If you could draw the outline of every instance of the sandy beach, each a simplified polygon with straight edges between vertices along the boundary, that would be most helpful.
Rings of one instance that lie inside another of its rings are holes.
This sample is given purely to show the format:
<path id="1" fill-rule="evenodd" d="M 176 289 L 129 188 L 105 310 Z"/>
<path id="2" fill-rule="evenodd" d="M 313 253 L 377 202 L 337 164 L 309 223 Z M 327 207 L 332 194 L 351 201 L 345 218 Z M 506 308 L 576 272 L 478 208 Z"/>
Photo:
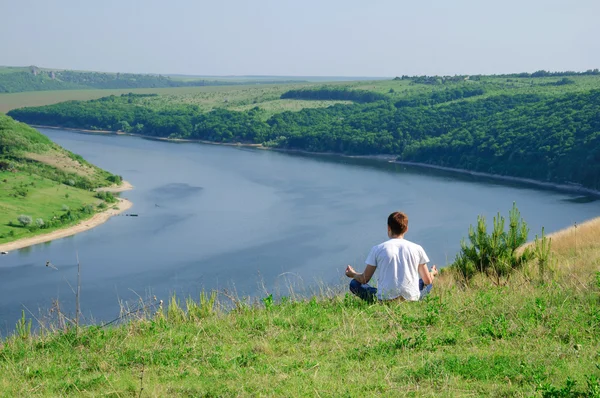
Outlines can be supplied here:
<path id="1" fill-rule="evenodd" d="M 0 251 L 7 252 L 50 241 L 74 235 L 78 233 L 83 232 L 105 223 L 108 219 L 125 211 L 131 208 L 133 203 L 126 199 L 118 198 L 118 202 L 102 212 L 96 214 L 89 219 L 84 220 L 73 226 L 66 228 L 57 230 L 49 233 L 21 239 L 0 245 Z M 109 191 L 114 193 L 121 192 L 133 189 L 133 185 L 124 180 L 121 186 L 109 187 L 97 189 L 104 191 Z"/>

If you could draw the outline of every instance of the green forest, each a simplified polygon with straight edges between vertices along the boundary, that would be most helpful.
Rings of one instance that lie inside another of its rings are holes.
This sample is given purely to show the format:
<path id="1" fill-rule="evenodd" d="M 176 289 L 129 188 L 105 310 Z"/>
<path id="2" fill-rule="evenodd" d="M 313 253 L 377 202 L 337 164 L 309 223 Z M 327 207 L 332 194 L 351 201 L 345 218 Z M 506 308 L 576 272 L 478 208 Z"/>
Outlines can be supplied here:
<path id="1" fill-rule="evenodd" d="M 275 148 L 359 155 L 387 154 L 396 156 L 399 161 L 409 161 L 558 183 L 572 183 L 595 189 L 600 189 L 600 79 L 592 71 L 579 74 L 564 72 L 549 76 L 544 74 L 521 76 L 436 79 L 437 85 L 424 78 L 402 78 L 370 84 L 335 85 L 289 90 L 281 94 L 281 99 L 314 100 L 346 100 L 352 103 L 332 105 L 326 108 L 303 109 L 296 112 L 285 111 L 267 116 L 260 103 L 244 112 L 218 108 L 208 112 L 202 110 L 198 104 L 132 94 L 112 96 L 90 101 L 73 101 L 42 107 L 15 109 L 8 114 L 19 120 L 33 124 L 119 131 L 149 136 L 260 144 Z"/>

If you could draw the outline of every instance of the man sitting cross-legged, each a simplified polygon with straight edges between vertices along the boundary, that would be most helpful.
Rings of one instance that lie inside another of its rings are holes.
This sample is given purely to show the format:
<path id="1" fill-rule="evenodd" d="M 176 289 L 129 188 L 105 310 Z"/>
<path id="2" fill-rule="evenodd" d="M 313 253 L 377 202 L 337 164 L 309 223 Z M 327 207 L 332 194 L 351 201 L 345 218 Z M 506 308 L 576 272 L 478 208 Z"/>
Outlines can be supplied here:
<path id="1" fill-rule="evenodd" d="M 388 218 L 387 226 L 389 240 L 373 247 L 366 260 L 366 267 L 363 273 L 357 273 L 352 266 L 348 265 L 345 272 L 346 276 L 352 278 L 350 285 L 350 291 L 364 300 L 371 301 L 379 300 L 384 301 L 398 300 L 417 301 L 426 296 L 432 288 L 433 281 L 438 272 L 435 264 L 430 272 L 427 266 L 429 259 L 421 246 L 403 238 L 408 229 L 408 217 L 403 212 L 393 212 Z M 377 269 L 378 271 L 378 288 L 370 287 L 368 283 Z"/>

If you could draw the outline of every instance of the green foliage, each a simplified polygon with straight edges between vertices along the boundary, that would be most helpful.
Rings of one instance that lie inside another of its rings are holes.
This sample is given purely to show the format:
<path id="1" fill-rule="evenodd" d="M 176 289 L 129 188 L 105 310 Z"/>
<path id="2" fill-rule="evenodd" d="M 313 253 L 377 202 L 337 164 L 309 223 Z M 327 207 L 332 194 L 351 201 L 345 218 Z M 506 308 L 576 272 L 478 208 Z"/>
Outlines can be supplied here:
<path id="1" fill-rule="evenodd" d="M 283 94 L 276 90 L 254 97 L 248 95 L 241 100 L 229 101 L 226 92 L 206 93 L 195 101 L 193 97 L 122 95 L 84 102 L 74 101 L 42 107 L 15 109 L 9 114 L 28 123 L 92 129 L 121 130 L 149 136 L 258 144 L 276 148 L 339 153 L 354 155 L 388 154 L 397 156 L 398 160 L 562 183 L 574 183 L 596 189 L 600 189 L 600 119 L 596 116 L 600 103 L 600 78 L 591 72 L 582 74 L 535 74 L 530 78 L 508 75 L 504 78 L 479 76 L 465 81 L 466 77 L 425 79 L 439 84 L 418 84 L 410 78 L 372 84 L 354 83 L 317 88 L 289 90 L 283 93 L 284 98 L 336 98 L 350 100 L 358 103 L 272 114 L 261 110 L 264 105 L 277 100 Z M 568 75 L 573 84 L 561 83 Z M 578 167 L 583 161 L 587 167 Z"/>
<path id="2" fill-rule="evenodd" d="M 19 338 L 23 340 L 27 340 L 30 338 L 31 334 L 32 321 L 31 320 L 27 320 L 25 316 L 24 310 L 22 310 L 22 314 L 21 318 L 17 321 L 15 329 L 16 336 Z"/>
<path id="3" fill-rule="evenodd" d="M 550 383 L 541 384 L 537 389 L 541 393 L 543 398 L 596 398 L 600 398 L 600 381 L 597 376 L 591 375 L 586 379 L 586 387 L 584 390 L 580 390 L 576 387 L 578 383 L 568 376 L 563 387 L 557 387 Z"/>
<path id="4" fill-rule="evenodd" d="M 273 296 L 274 295 L 270 294 L 269 295 L 261 299 L 266 309 L 269 310 L 273 308 L 274 302 Z"/>
<path id="5" fill-rule="evenodd" d="M 186 87 L 247 84 L 243 81 L 195 79 L 187 80 L 178 80 L 165 76 L 160 75 L 117 73 L 108 73 L 61 70 L 56 71 L 48 70 L 41 70 L 36 67 L 31 67 L 30 70 L 16 70 L 11 73 L 0 73 L 0 93 L 12 93 L 28 91 L 64 90 L 91 89 L 117 89 Z M 267 80 L 253 82 L 257 84 L 280 83 L 293 82 L 294 80 Z"/>
<path id="6" fill-rule="evenodd" d="M 365 103 L 389 100 L 389 97 L 385 95 L 370 91 L 353 89 L 355 90 L 350 90 L 345 87 L 336 87 L 324 86 L 317 89 L 307 89 L 289 90 L 281 95 L 281 99 L 295 99 L 318 100 L 338 100 L 351 101 L 361 103 Z"/>
<path id="7" fill-rule="evenodd" d="M 20 224 L 25 227 L 29 226 L 33 221 L 32 217 L 28 215 L 19 215 L 17 219 Z"/>
<path id="8" fill-rule="evenodd" d="M 534 257 L 535 253 L 529 248 L 524 248 L 521 252 L 517 251 L 527 240 L 529 230 L 526 223 L 521 217 L 515 203 L 509 213 L 509 222 L 508 229 L 505 228 L 506 219 L 499 214 L 493 219 L 493 230 L 488 233 L 485 217 L 479 215 L 476 227 L 470 226 L 468 236 L 469 242 L 462 240 L 460 251 L 451 267 L 456 270 L 467 283 L 479 272 L 494 278 L 497 285 L 501 285 L 501 279 L 509 277 L 511 272 L 519 268 Z"/>
<path id="9" fill-rule="evenodd" d="M 106 202 L 107 203 L 116 203 L 117 201 L 117 199 L 111 192 L 107 191 L 100 191 L 96 193 L 96 197 Z"/>

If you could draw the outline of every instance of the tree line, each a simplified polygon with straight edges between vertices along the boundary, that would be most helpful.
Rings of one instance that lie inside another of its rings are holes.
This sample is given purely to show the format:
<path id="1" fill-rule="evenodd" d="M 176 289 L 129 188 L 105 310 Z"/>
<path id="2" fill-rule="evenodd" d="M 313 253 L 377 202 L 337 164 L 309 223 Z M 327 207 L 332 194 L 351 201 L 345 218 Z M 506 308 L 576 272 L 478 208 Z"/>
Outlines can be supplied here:
<path id="1" fill-rule="evenodd" d="M 236 85 L 248 84 L 247 82 L 235 81 L 197 79 L 193 80 L 176 80 L 167 76 L 157 75 L 118 73 L 85 72 L 73 71 L 53 71 L 35 70 L 34 72 L 22 71 L 7 73 L 0 73 L 0 93 L 11 93 L 29 91 L 62 90 L 87 89 L 124 89 L 147 88 L 194 87 L 207 86 Z M 261 80 L 256 84 L 285 83 L 300 82 L 293 80 L 285 81 L 277 80 Z"/>
<path id="2" fill-rule="evenodd" d="M 276 148 L 338 153 L 357 155 L 384 154 L 396 155 L 398 159 L 504 175 L 556 182 L 571 182 L 600 190 L 600 89 L 585 92 L 556 95 L 532 94 L 506 94 L 477 97 L 477 92 L 466 91 L 473 99 L 436 103 L 436 98 L 446 99 L 458 95 L 458 91 L 436 97 L 436 92 L 407 106 L 398 106 L 390 100 L 336 105 L 330 107 L 280 113 L 263 120 L 260 107 L 241 112 L 219 109 L 202 113 L 197 106 L 188 104 L 170 104 L 154 109 L 137 105 L 139 98 L 134 95 L 115 96 L 84 102 L 74 101 L 42 107 L 12 110 L 9 115 L 28 123 L 69 127 L 119 130 L 151 136 L 208 140 L 218 142 L 257 143 Z"/>

